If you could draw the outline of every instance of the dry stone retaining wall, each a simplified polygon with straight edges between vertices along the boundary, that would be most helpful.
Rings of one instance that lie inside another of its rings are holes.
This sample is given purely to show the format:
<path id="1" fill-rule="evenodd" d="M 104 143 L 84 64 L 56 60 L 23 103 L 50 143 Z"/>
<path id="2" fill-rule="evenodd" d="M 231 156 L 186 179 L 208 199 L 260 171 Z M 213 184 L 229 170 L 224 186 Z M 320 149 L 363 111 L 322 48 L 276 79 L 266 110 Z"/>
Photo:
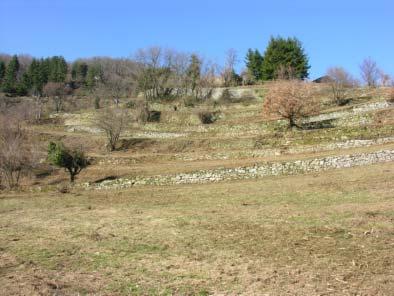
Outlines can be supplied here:
<path id="1" fill-rule="evenodd" d="M 379 101 L 381 102 L 376 102 L 362 105 L 354 107 L 350 110 L 341 111 L 333 112 L 325 114 L 321 114 L 316 116 L 312 116 L 303 121 L 305 122 L 304 123 L 316 122 L 330 120 L 338 119 L 346 117 L 349 117 L 368 112 L 380 110 L 392 107 L 393 105 L 392 103 L 385 101 Z"/>
<path id="2" fill-rule="evenodd" d="M 276 156 L 284 154 L 293 154 L 309 152 L 313 152 L 328 151 L 338 149 L 348 149 L 362 147 L 369 147 L 369 146 L 385 144 L 394 142 L 394 137 L 387 137 L 385 138 L 372 139 L 368 140 L 356 139 L 333 143 L 305 146 L 294 147 L 290 147 L 286 150 L 280 149 L 262 149 L 247 151 L 249 150 L 232 152 L 230 151 L 207 154 L 192 155 L 182 154 L 175 155 L 175 159 L 187 161 L 204 160 L 233 159 L 237 159 L 245 157 L 250 158 L 254 158 Z"/>
<path id="3" fill-rule="evenodd" d="M 85 184 L 85 188 L 106 189 L 121 189 L 141 185 L 166 185 L 183 184 L 206 183 L 242 179 L 247 179 L 258 178 L 266 176 L 287 175 L 302 173 L 322 171 L 332 169 L 347 168 L 357 166 L 368 165 L 376 163 L 394 161 L 394 150 L 382 150 L 369 153 L 360 153 L 347 155 L 331 156 L 321 158 L 281 162 L 269 162 L 256 164 L 252 166 L 248 166 L 235 168 L 220 168 L 212 170 L 202 170 L 190 173 L 184 173 L 172 175 L 160 175 L 149 177 L 137 177 L 130 179 L 123 178 L 114 180 L 104 181 L 98 184 Z"/>

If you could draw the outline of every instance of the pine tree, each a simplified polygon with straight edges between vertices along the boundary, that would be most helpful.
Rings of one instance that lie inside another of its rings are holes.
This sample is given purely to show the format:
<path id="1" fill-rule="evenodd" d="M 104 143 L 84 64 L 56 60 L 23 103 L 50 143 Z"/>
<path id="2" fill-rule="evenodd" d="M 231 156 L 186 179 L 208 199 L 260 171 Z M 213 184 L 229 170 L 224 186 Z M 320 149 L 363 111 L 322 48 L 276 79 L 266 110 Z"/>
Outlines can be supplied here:
<path id="1" fill-rule="evenodd" d="M 102 82 L 102 70 L 100 65 L 92 65 L 88 67 L 88 69 L 86 77 L 86 85 L 88 89 L 92 90 L 97 84 L 97 83 Z"/>
<path id="2" fill-rule="evenodd" d="M 43 61 L 41 60 L 33 59 L 27 71 L 30 81 L 29 90 L 31 90 L 32 94 L 35 95 L 41 95 L 43 87 L 46 83 L 45 70 L 43 66 Z"/>
<path id="3" fill-rule="evenodd" d="M 256 81 L 261 80 L 262 78 L 262 70 L 263 58 L 259 51 L 257 49 L 253 51 L 252 49 L 249 49 L 246 56 L 245 60 L 246 66 L 248 71 Z"/>
<path id="4" fill-rule="evenodd" d="M 5 74 L 6 66 L 5 68 L 5 63 L 2 61 L 0 61 L 0 88 L 2 84 L 2 82 Z"/>
<path id="5" fill-rule="evenodd" d="M 18 59 L 16 55 L 14 55 L 8 65 L 7 65 L 2 85 L 3 87 L 3 91 L 7 93 L 14 94 L 16 93 L 17 77 L 19 71 L 19 67 L 20 67 Z"/>
<path id="6" fill-rule="evenodd" d="M 295 78 L 302 79 L 307 78 L 309 74 L 308 71 L 310 67 L 307 55 L 305 53 L 301 43 L 297 38 L 286 38 L 278 37 L 276 38 L 272 37 L 265 52 L 263 57 L 262 70 L 262 76 L 263 80 L 271 80 L 277 78 L 279 72 L 286 68 L 286 71 L 291 71 L 291 75 L 288 72 L 288 76 L 294 76 L 289 78 Z"/>
<path id="7" fill-rule="evenodd" d="M 40 69 L 41 67 L 41 72 L 43 76 L 43 79 L 45 83 L 49 82 L 49 78 L 51 65 L 51 59 L 49 58 L 45 58 L 47 59 L 41 59 L 40 64 L 41 64 Z"/>
<path id="8" fill-rule="evenodd" d="M 62 56 L 55 56 L 50 59 L 49 66 L 49 74 L 48 81 L 55 82 L 64 82 L 66 78 L 67 72 L 67 64 L 65 60 Z"/>
<path id="9" fill-rule="evenodd" d="M 88 70 L 88 65 L 84 62 L 80 62 L 78 61 L 73 63 L 71 72 L 72 78 L 72 79 L 81 83 L 85 83 Z"/>

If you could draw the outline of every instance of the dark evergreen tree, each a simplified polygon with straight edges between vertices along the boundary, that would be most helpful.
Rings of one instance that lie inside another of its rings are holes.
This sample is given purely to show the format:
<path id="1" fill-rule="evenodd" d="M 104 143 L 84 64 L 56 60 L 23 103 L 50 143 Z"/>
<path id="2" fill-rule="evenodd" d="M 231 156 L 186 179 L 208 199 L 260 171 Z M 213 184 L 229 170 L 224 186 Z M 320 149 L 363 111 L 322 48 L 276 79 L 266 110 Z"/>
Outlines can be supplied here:
<path id="1" fill-rule="evenodd" d="M 28 91 L 31 87 L 31 81 L 30 77 L 26 71 L 25 73 L 23 73 L 21 80 L 16 84 L 15 93 L 16 95 L 23 96 L 28 94 Z"/>
<path id="2" fill-rule="evenodd" d="M 67 72 L 67 64 L 65 60 L 62 56 L 55 56 L 50 59 L 49 68 L 49 74 L 48 81 L 55 82 L 64 82 L 66 78 Z"/>
<path id="3" fill-rule="evenodd" d="M 73 81 L 74 80 L 81 83 L 85 83 L 88 70 L 88 65 L 84 62 L 80 62 L 78 61 L 73 63 L 71 73 Z"/>
<path id="4" fill-rule="evenodd" d="M 43 86 L 44 86 L 47 80 L 46 73 L 45 68 L 44 70 L 43 60 L 41 60 L 33 59 L 29 67 L 27 72 L 30 80 L 29 83 L 29 89 L 33 95 L 41 95 L 42 93 Z"/>
<path id="5" fill-rule="evenodd" d="M 5 63 L 2 61 L 0 61 L 0 88 L 2 84 L 2 82 L 5 74 L 6 66 L 5 68 Z"/>
<path id="6" fill-rule="evenodd" d="M 300 41 L 296 38 L 286 38 L 278 37 L 276 38 L 272 37 L 265 52 L 263 57 L 262 70 L 262 80 L 271 80 L 277 78 L 278 72 L 286 68 L 291 70 L 293 78 L 303 79 L 308 77 L 309 63 L 308 58 L 304 50 Z"/>
<path id="7" fill-rule="evenodd" d="M 14 55 L 8 65 L 7 65 L 2 85 L 3 87 L 3 91 L 10 94 L 16 94 L 17 78 L 19 70 L 20 65 L 18 59 L 16 55 Z"/>
<path id="8" fill-rule="evenodd" d="M 88 67 L 88 69 L 86 77 L 86 84 L 87 88 L 91 90 L 100 82 L 102 82 L 103 78 L 102 76 L 103 76 L 102 70 L 100 65 L 96 64 L 97 65 L 92 65 Z"/>
<path id="9" fill-rule="evenodd" d="M 249 49 L 246 56 L 245 61 L 247 69 L 250 75 L 257 81 L 262 79 L 262 71 L 263 57 L 257 49 L 253 51 L 252 49 Z"/>
<path id="10" fill-rule="evenodd" d="M 49 58 L 45 58 L 47 59 L 41 59 L 40 64 L 41 72 L 43 76 L 43 81 L 44 79 L 45 83 L 49 82 L 49 78 L 51 65 L 51 59 Z"/>

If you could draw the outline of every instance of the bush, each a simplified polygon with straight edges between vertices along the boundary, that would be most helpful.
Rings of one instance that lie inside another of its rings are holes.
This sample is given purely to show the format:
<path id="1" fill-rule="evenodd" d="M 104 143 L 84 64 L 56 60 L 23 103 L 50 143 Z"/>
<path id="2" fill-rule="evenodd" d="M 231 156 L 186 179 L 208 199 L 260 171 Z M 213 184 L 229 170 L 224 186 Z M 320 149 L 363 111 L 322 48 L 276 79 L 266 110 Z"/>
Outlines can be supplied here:
<path id="1" fill-rule="evenodd" d="M 227 89 L 224 89 L 221 95 L 219 100 L 223 102 L 226 102 L 231 103 L 233 100 L 231 93 L 229 90 L 230 89 L 225 88 Z"/>
<path id="2" fill-rule="evenodd" d="M 137 122 L 144 124 L 144 123 L 148 122 L 149 116 L 149 112 L 150 112 L 148 103 L 146 102 L 138 102 L 140 103 L 136 104 L 136 118 Z"/>
<path id="3" fill-rule="evenodd" d="M 50 142 L 48 149 L 48 159 L 50 162 L 52 164 L 65 169 L 69 173 L 70 177 L 70 182 L 73 183 L 76 175 L 77 175 L 85 168 L 89 165 L 89 163 L 82 149 L 81 148 L 77 149 L 70 149 L 65 147 L 63 143 L 58 143 Z"/>
<path id="4" fill-rule="evenodd" d="M 127 114 L 126 110 L 108 108 L 102 112 L 97 116 L 95 120 L 96 126 L 103 130 L 105 132 L 107 139 L 107 148 L 111 151 L 116 150 L 116 146 L 118 141 L 119 141 L 120 137 L 127 125 Z"/>
<path id="5" fill-rule="evenodd" d="M 200 118 L 201 123 L 206 124 L 211 124 L 218 120 L 218 116 L 219 112 L 201 111 L 198 114 L 199 120 Z"/>
<path id="6" fill-rule="evenodd" d="M 9 188 L 14 188 L 18 186 L 20 178 L 24 174 L 29 173 L 36 163 L 36 159 L 32 147 L 31 140 L 26 130 L 21 127 L 22 123 L 20 118 L 18 118 L 18 114 L 12 114 L 10 110 L 8 115 L 0 115 L 0 178 L 3 178 L 3 183 L 5 182 Z"/>
<path id="7" fill-rule="evenodd" d="M 161 115 L 161 111 L 155 111 L 153 110 L 148 112 L 148 117 L 147 121 L 150 122 L 160 122 Z"/>
<path id="8" fill-rule="evenodd" d="M 183 102 L 185 107 L 189 107 L 192 108 L 196 106 L 194 105 L 197 105 L 199 101 L 196 97 L 192 96 L 187 96 L 189 97 L 184 98 Z"/>
<path id="9" fill-rule="evenodd" d="M 280 81 L 270 84 L 269 89 L 264 102 L 263 109 L 263 115 L 268 120 L 272 120 L 283 119 L 288 121 L 288 128 L 299 127 L 299 126 L 296 122 L 297 119 L 315 114 L 319 108 L 319 104 L 315 99 L 313 95 L 311 85 L 305 82 L 297 80 L 292 80 L 288 81 Z"/>
<path id="10" fill-rule="evenodd" d="M 96 96 L 98 97 L 95 97 L 94 104 L 95 109 L 100 109 L 100 97 Z"/>
<path id="11" fill-rule="evenodd" d="M 392 88 L 390 92 L 388 102 L 393 103 L 394 103 L 394 88 Z"/>
<path id="12" fill-rule="evenodd" d="M 125 106 L 126 108 L 133 109 L 137 106 L 136 105 L 134 101 L 128 101 Z"/>

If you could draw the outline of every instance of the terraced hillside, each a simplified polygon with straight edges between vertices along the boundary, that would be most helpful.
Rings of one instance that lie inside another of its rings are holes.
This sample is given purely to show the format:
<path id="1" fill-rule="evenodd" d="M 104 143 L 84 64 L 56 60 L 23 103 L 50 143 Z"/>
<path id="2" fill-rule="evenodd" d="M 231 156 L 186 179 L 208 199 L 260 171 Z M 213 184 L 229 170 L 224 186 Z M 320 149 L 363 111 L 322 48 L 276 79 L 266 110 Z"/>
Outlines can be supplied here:
<path id="1" fill-rule="evenodd" d="M 157 123 L 131 124 L 125 132 L 118 151 L 110 153 L 106 153 L 104 136 L 94 122 L 95 110 L 70 114 L 61 114 L 58 119 L 59 124 L 49 127 L 44 125 L 33 127 L 45 139 L 62 139 L 67 142 L 78 142 L 86 146 L 94 164 L 79 177 L 85 188 L 97 187 L 98 181 L 110 178 L 115 187 L 124 181 L 130 184 L 129 180 L 151 176 L 175 176 L 183 173 L 204 172 L 225 168 L 227 169 L 257 166 L 267 163 L 272 165 L 300 160 L 322 159 L 336 155 L 351 155 L 372 153 L 380 150 L 391 151 L 394 143 L 394 105 L 388 101 L 385 90 L 376 90 L 372 93 L 362 93 L 349 105 L 342 107 L 334 107 L 328 104 L 324 105 L 325 96 L 322 96 L 323 108 L 322 114 L 303 119 L 304 129 L 288 130 L 285 124 L 280 121 L 264 121 L 261 111 L 264 89 L 253 88 L 247 90 L 254 93 L 254 98 L 240 103 L 230 103 L 218 106 L 214 104 L 189 107 L 179 106 L 175 112 L 174 103 L 162 104 L 153 104 L 152 109 L 161 111 L 161 121 Z M 217 112 L 219 119 L 213 124 L 201 124 L 197 114 L 200 110 Z M 107 187 L 112 182 L 105 182 Z M 381 161 L 374 159 L 371 163 Z M 294 173 L 290 170 L 283 173 Z"/>
<path id="2" fill-rule="evenodd" d="M 265 90 L 261 87 L 232 89 L 236 93 L 248 92 L 247 99 L 232 102 L 189 105 L 178 102 L 152 104 L 151 109 L 161 111 L 160 122 L 139 124 L 131 120 L 115 152 L 108 152 L 105 147 L 105 137 L 94 121 L 96 110 L 90 109 L 55 115 L 45 124 L 28 126 L 30 130 L 39 135 L 43 161 L 34 178 L 27 179 L 18 191 L 2 191 L 0 199 L 0 294 L 25 295 L 202 295 L 390 295 L 394 287 L 394 181 L 394 103 L 390 102 L 387 89 L 357 90 L 349 104 L 338 108 L 331 103 L 326 92 L 320 91 L 322 113 L 301 120 L 302 129 L 289 130 L 283 121 L 265 121 L 261 113 Z M 45 151 L 49 140 L 61 140 L 67 144 L 83 144 L 92 164 L 78 175 L 75 186 L 66 186 L 68 177 L 63 170 L 51 168 L 45 163 Z M 213 124 L 202 124 L 197 113 L 201 111 L 215 112 L 218 118 Z M 132 119 L 134 109 L 127 109 Z"/>

